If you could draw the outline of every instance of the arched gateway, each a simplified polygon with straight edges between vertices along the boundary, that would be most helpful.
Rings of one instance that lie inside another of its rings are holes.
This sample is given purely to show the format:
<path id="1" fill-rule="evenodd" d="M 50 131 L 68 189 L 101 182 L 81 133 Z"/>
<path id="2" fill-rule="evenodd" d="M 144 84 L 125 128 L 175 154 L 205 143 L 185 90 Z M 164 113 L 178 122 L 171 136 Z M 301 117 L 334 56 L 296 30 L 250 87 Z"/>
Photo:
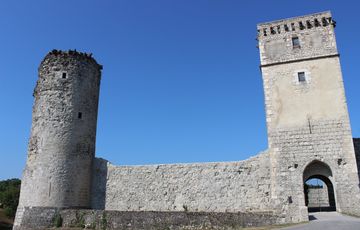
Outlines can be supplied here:
<path id="1" fill-rule="evenodd" d="M 308 208 L 308 212 L 315 211 L 336 211 L 336 204 L 335 197 L 334 188 L 332 180 L 333 180 L 333 176 L 332 172 L 330 168 L 326 163 L 316 160 L 315 160 L 306 166 L 303 175 L 305 204 Z M 315 185 L 307 182 L 312 181 L 310 180 L 317 179 L 324 183 L 321 185 Z"/>

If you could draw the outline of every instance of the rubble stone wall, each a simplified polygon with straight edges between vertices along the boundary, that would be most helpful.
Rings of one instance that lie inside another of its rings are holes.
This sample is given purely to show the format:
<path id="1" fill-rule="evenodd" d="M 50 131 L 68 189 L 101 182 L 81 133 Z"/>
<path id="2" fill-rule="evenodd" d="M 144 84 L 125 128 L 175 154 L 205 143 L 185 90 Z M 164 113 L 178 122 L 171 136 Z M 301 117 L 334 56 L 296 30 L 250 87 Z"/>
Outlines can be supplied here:
<path id="1" fill-rule="evenodd" d="M 96 127 L 101 70 L 101 66 L 91 57 L 87 54 L 74 51 L 60 51 L 54 50 L 49 52 L 39 66 L 39 77 L 34 90 L 34 101 L 32 119 L 31 137 L 29 141 L 27 161 L 22 180 L 19 206 L 86 207 L 90 207 L 92 162 L 95 152 Z"/>
<path id="2" fill-rule="evenodd" d="M 329 204 L 328 190 L 326 185 L 324 183 L 323 187 L 312 187 L 308 188 L 308 207 L 327 207 L 331 204 Z"/>
<path id="3" fill-rule="evenodd" d="M 213 212 L 188 212 L 182 211 L 178 212 L 144 211 L 119 211 L 68 209 L 61 209 L 45 207 L 33 207 L 31 208 L 26 208 L 24 214 L 21 225 L 14 227 L 14 230 L 19 230 L 52 229 L 55 227 L 62 227 L 65 229 L 78 229 L 82 228 L 103 230 L 101 229 L 157 230 L 162 229 L 185 230 L 217 229 L 222 230 L 241 229 L 245 227 L 252 227 L 275 224 L 278 218 L 271 212 L 257 212 L 245 213 L 239 212 L 235 213 Z"/>
<path id="4" fill-rule="evenodd" d="M 150 165 L 146 166 L 115 166 L 109 163 L 105 164 L 103 160 L 97 159 L 95 161 L 94 175 L 93 208 L 104 208 L 108 210 L 133 211 L 193 211 L 216 212 L 231 212 L 246 211 L 271 210 L 270 201 L 270 173 L 269 154 L 266 152 L 244 161 L 232 162 L 186 164 Z M 105 174 L 107 179 L 105 184 L 103 179 Z M 101 186 L 96 186 L 97 182 Z M 103 194 L 101 197 L 97 194 Z"/>

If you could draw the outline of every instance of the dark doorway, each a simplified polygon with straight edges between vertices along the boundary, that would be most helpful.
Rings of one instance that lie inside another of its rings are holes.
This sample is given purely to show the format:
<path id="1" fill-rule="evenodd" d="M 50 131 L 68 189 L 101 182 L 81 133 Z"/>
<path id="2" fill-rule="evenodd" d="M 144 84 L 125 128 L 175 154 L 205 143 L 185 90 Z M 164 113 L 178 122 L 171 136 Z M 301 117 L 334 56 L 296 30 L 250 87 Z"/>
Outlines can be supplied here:
<path id="1" fill-rule="evenodd" d="M 332 173 L 330 167 L 324 163 L 319 161 L 314 161 L 308 165 L 304 171 L 304 188 L 305 204 L 308 208 L 308 212 L 331 211 L 336 211 L 336 205 L 334 192 L 334 188 L 330 178 L 332 178 Z"/>

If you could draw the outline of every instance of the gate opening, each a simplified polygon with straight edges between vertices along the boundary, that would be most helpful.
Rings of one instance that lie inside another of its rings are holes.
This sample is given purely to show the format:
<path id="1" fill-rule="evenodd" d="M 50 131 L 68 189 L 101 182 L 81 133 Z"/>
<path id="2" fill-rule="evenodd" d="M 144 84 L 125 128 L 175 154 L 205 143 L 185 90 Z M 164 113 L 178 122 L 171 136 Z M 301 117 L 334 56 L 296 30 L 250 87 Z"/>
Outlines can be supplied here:
<path id="1" fill-rule="evenodd" d="M 330 167 L 324 163 L 319 161 L 314 161 L 305 168 L 303 176 L 304 182 L 304 190 L 305 204 L 308 208 L 308 212 L 331 211 L 336 211 L 336 205 L 335 198 L 334 189 L 333 185 L 331 181 L 332 177 L 332 173 Z"/>

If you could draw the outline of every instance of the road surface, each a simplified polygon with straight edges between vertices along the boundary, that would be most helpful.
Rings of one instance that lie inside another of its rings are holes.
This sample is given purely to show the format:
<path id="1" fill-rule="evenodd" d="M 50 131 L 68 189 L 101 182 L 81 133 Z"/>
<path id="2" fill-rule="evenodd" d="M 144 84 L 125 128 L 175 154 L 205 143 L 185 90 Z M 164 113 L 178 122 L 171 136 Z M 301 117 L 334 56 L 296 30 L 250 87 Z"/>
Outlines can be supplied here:
<path id="1" fill-rule="evenodd" d="M 310 222 L 305 224 L 296 225 L 291 227 L 281 228 L 281 230 L 360 230 L 360 218 L 357 218 L 340 214 L 341 213 L 333 212 L 315 212 L 313 213 L 309 213 L 309 218 Z"/>

